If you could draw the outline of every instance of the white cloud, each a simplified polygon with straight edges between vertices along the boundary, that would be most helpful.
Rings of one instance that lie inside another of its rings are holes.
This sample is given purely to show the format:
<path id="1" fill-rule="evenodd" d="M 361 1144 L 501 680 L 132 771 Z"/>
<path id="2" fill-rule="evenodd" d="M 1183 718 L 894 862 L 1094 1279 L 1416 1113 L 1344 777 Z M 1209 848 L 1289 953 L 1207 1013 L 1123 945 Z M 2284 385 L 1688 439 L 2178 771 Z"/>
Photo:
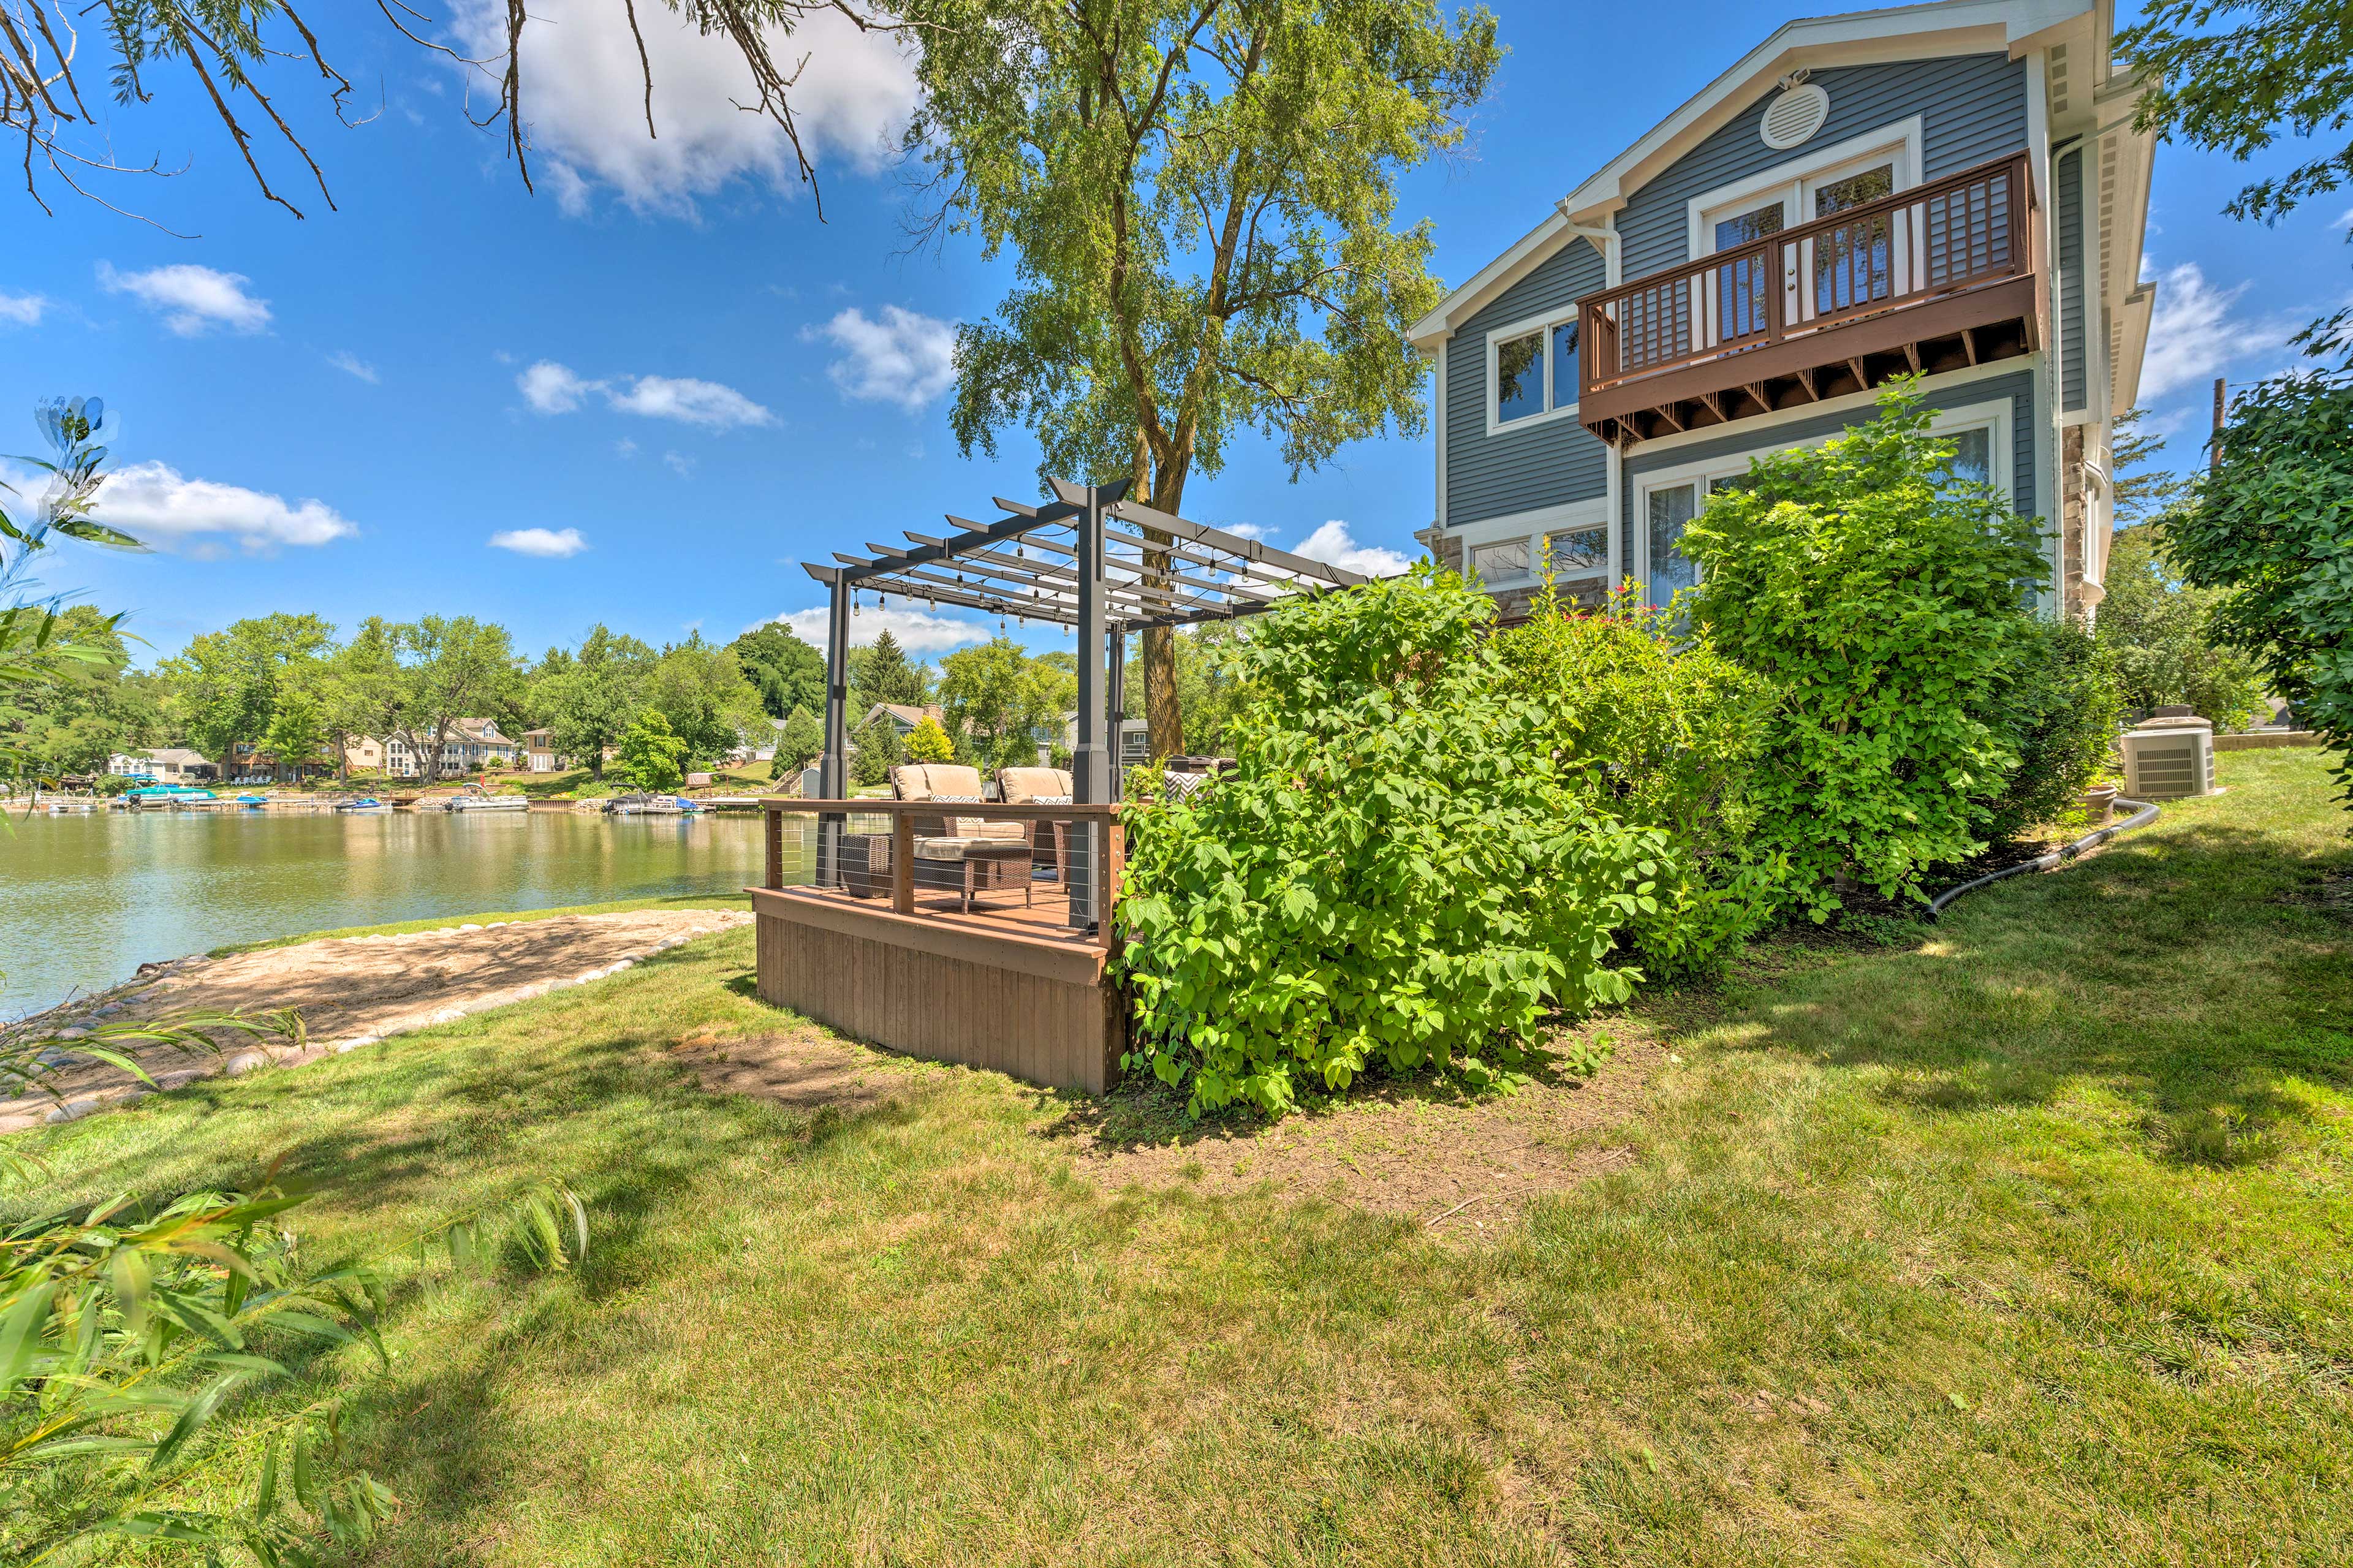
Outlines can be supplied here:
<path id="1" fill-rule="evenodd" d="M 381 377 L 375 366 L 359 359 L 348 351 L 339 351 L 328 357 L 328 363 L 370 384 L 378 384 Z"/>
<path id="2" fill-rule="evenodd" d="M 892 402 L 914 414 L 943 394 L 955 381 L 955 323 L 926 316 L 894 305 L 884 305 L 879 320 L 871 320 L 856 308 L 845 310 L 811 333 L 832 342 L 846 353 L 828 365 L 828 374 L 843 394 L 854 399 Z"/>
<path id="3" fill-rule="evenodd" d="M 488 540 L 489 546 L 533 557 L 554 559 L 568 558 L 588 548 L 587 542 L 576 528 L 565 528 L 556 531 L 541 526 L 523 529 L 495 531 Z"/>
<path id="4" fill-rule="evenodd" d="M 0 325 L 37 326 L 49 301 L 37 293 L 20 295 L 0 292 Z"/>
<path id="5" fill-rule="evenodd" d="M 246 293 L 247 277 L 193 264 L 168 265 L 142 272 L 125 273 L 100 260 L 96 270 L 100 283 L 110 292 L 130 294 L 152 310 L 164 312 L 166 326 L 178 336 L 196 336 L 218 325 L 242 332 L 257 332 L 267 327 L 272 316 L 268 302 Z"/>
<path id="6" fill-rule="evenodd" d="M 583 380 L 565 365 L 543 359 L 532 364 L 515 378 L 515 384 L 533 411 L 545 415 L 566 414 L 578 408 L 586 392 L 604 390 L 606 383 Z"/>
<path id="7" fill-rule="evenodd" d="M 576 216 L 590 211 L 601 189 L 638 211 L 692 216 L 696 201 L 744 176 L 789 192 L 799 184 L 791 145 L 775 121 L 737 106 L 756 104 L 757 92 L 738 48 L 722 34 L 704 35 L 668 6 L 639 5 L 636 14 L 654 77 L 652 112 L 659 137 L 648 136 L 638 47 L 621 8 L 601 0 L 536 0 L 522 37 L 526 121 L 537 160 L 563 211 Z M 789 37 L 771 27 L 766 39 L 780 67 L 799 72 L 788 98 L 799 133 L 814 162 L 871 174 L 888 162 L 918 97 L 907 49 L 892 36 L 863 33 L 831 8 L 805 15 Z M 461 48 L 484 58 L 504 52 L 507 8 L 502 0 L 461 0 L 452 18 Z"/>
<path id="8" fill-rule="evenodd" d="M 560 362 L 538 360 L 515 377 L 516 386 L 531 408 L 543 416 L 575 412 L 590 394 L 601 394 L 614 410 L 647 417 L 664 418 L 718 430 L 776 424 L 776 417 L 769 409 L 731 387 L 709 381 L 656 375 L 624 375 L 617 379 L 586 379 Z M 634 444 L 627 444 L 623 455 L 635 451 Z"/>
<path id="9" fill-rule="evenodd" d="M 683 479 L 691 479 L 697 463 L 696 458 L 674 450 L 666 450 L 662 457 L 662 462 Z"/>
<path id="10" fill-rule="evenodd" d="M 852 645 L 870 646 L 882 630 L 889 629 L 896 641 L 910 654 L 937 653 L 988 641 L 994 633 L 985 626 L 922 610 L 866 605 L 850 621 Z M 788 613 L 774 618 L 821 651 L 827 645 L 828 611 L 824 606 Z"/>
<path id="11" fill-rule="evenodd" d="M 622 437 L 615 443 L 614 450 L 617 456 L 626 458 L 633 457 L 638 449 L 636 441 L 628 437 Z"/>
<path id="12" fill-rule="evenodd" d="M 628 391 L 605 388 L 607 399 L 617 411 L 646 416 L 666 418 L 721 430 L 741 426 L 773 425 L 776 419 L 770 410 L 727 385 L 696 379 L 647 375 L 632 377 Z"/>
<path id="13" fill-rule="evenodd" d="M 1353 537 L 1348 524 L 1344 520 L 1329 520 L 1292 548 L 1294 553 L 1338 566 L 1344 570 L 1375 577 L 1394 575 L 1407 570 L 1411 563 L 1410 558 L 1386 548 L 1358 543 Z"/>
<path id="14" fill-rule="evenodd" d="M 1219 525 L 1224 531 L 1243 538 L 1257 541 L 1266 541 L 1271 535 L 1272 531 L 1264 525 L 1253 522 L 1235 522 Z"/>
<path id="15" fill-rule="evenodd" d="M 2286 345 L 2296 327 L 2287 320 L 2251 321 L 2232 316 L 2232 307 L 2252 285 L 2250 281 L 2224 289 L 2209 283 L 2197 262 L 2184 262 L 2161 272 L 2140 384 L 2140 395 L 2146 401 L 2211 378 L 2233 363 L 2252 356 L 2274 353 Z"/>
<path id="16" fill-rule="evenodd" d="M 100 489 L 94 512 L 100 520 L 158 548 L 216 556 L 226 541 L 252 552 L 268 553 L 282 546 L 314 547 L 357 533 L 357 526 L 321 500 L 308 498 L 291 505 L 279 496 L 209 480 L 188 479 L 161 461 L 148 461 L 120 469 Z"/>

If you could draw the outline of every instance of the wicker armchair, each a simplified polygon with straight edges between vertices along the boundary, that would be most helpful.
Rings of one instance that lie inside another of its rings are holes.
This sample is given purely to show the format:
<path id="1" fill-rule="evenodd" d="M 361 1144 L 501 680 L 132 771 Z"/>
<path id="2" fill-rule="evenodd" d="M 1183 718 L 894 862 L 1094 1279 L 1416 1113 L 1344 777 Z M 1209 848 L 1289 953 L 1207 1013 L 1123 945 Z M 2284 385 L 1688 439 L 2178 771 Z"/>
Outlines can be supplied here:
<path id="1" fill-rule="evenodd" d="M 943 890 L 971 889 L 976 872 L 986 879 L 980 885 L 999 887 L 1017 875 L 1028 878 L 1027 866 L 994 859 L 968 868 L 965 863 L 968 848 L 1019 841 L 1029 837 L 1029 824 L 947 815 L 955 805 L 982 803 L 982 779 L 977 768 L 955 764 L 911 763 L 892 769 L 893 798 L 912 802 L 938 801 L 943 808 L 939 816 L 917 815 L 912 826 L 915 842 L 913 876 L 917 887 Z"/>
<path id="2" fill-rule="evenodd" d="M 1075 788 L 1070 770 L 1033 766 L 1001 768 L 997 777 L 1006 805 L 1070 804 Z M 1069 880 L 1070 823 L 1034 821 L 1019 825 L 1029 831 L 1033 847 L 1041 830 L 1051 833 L 1057 880 L 1066 886 Z"/>

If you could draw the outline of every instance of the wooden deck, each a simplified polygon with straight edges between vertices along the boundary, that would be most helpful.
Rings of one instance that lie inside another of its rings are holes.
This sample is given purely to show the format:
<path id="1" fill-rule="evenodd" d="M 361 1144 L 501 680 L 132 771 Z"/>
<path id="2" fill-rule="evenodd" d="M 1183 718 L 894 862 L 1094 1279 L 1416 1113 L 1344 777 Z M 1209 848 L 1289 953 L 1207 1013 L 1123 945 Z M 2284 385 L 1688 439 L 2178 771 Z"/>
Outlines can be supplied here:
<path id="1" fill-rule="evenodd" d="M 771 804 L 768 886 L 750 889 L 755 918 L 757 980 L 762 997 L 853 1037 L 911 1055 L 998 1070 L 1044 1086 L 1100 1093 L 1115 1081 L 1125 1040 L 1125 1002 L 1106 976 L 1107 948 L 1097 929 L 1073 924 L 1066 889 L 1055 879 L 1033 880 L 1028 903 L 1018 883 L 1007 879 L 980 889 L 969 913 L 959 892 L 913 886 L 912 877 L 893 877 L 890 896 L 861 899 L 839 887 L 780 886 L 784 860 L 782 816 L 818 809 L 806 802 Z M 1108 807 L 1023 808 L 986 805 L 960 808 L 965 815 L 1039 817 L 1113 816 Z M 895 803 L 860 803 L 850 809 L 865 816 L 875 806 L 906 820 Z"/>

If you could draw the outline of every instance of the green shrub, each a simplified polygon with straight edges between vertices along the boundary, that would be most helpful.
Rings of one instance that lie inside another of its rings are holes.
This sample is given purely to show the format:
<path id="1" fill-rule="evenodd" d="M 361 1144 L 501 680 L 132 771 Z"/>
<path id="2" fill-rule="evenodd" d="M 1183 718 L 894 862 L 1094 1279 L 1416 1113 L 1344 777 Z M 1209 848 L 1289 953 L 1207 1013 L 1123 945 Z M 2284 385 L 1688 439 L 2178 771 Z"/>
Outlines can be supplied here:
<path id="1" fill-rule="evenodd" d="M 907 757 L 913 762 L 928 763 L 945 763 L 955 755 L 954 743 L 937 719 L 925 715 L 912 730 L 905 739 L 904 748 Z"/>
<path id="2" fill-rule="evenodd" d="M 1696 632 L 1783 692 L 1753 793 L 1764 841 L 1788 855 L 1793 896 L 1818 921 L 1841 906 L 1835 879 L 1849 874 L 1889 898 L 1916 896 L 1923 869 L 1975 854 L 2019 763 L 2016 683 L 2025 677 L 2031 623 L 2021 595 L 2046 572 L 2032 521 L 2018 517 L 1996 491 L 1953 478 L 1950 443 L 1935 438 L 1915 394 L 1900 385 L 1882 397 L 1878 416 L 1822 445 L 1757 458 L 1745 488 L 1718 492 L 1686 532 L 1682 550 L 1703 566 L 1703 583 L 1683 601 Z"/>
<path id="3" fill-rule="evenodd" d="M 1554 756 L 1552 719 L 1523 695 L 1483 634 L 1493 610 L 1486 597 L 1425 564 L 1406 577 L 1287 604 L 1259 618 L 1234 657 L 1260 695 L 1229 731 L 1239 769 L 1184 801 L 1145 799 L 1133 805 L 1121 970 L 1135 999 L 1136 1043 L 1127 1060 L 1187 1090 L 1195 1112 L 1242 1101 L 1273 1114 L 1292 1107 L 1303 1087 L 1338 1090 L 1366 1071 L 1436 1070 L 1477 1084 L 1512 1068 L 1547 1012 L 1623 1000 L 1640 973 L 1613 952 L 1629 921 L 1652 911 L 1666 835 L 1629 825 L 1588 798 L 1583 781 Z"/>
<path id="4" fill-rule="evenodd" d="M 1758 810 L 1751 792 L 1778 695 L 1768 682 L 1707 647 L 1674 637 L 1666 616 L 1644 605 L 1631 589 L 1614 595 L 1601 614 L 1563 610 L 1548 582 L 1524 624 L 1497 632 L 1493 642 L 1505 670 L 1504 690 L 1535 704 L 1546 721 L 1547 743 L 1583 800 L 1632 825 L 1663 831 L 1672 853 L 1657 878 L 1656 908 L 1630 921 L 1627 937 L 1649 976 L 1666 977 L 1715 967 L 1770 917 L 1777 904 L 1787 858 L 1757 843 Z"/>
<path id="5" fill-rule="evenodd" d="M 2217 444 L 2215 465 L 2200 482 L 2195 500 L 2167 518 L 2168 553 L 2191 587 L 2226 590 L 2212 606 L 2209 626 L 2217 639 L 2258 659 L 2276 695 L 2287 699 L 2302 726 L 2317 731 L 2337 754 L 2337 775 L 2348 806 L 2353 806 L 2353 379 L 2338 374 L 2268 380 L 2237 399 Z"/>
<path id="6" fill-rule="evenodd" d="M 2011 742 L 2021 759 L 1985 827 L 1988 838 L 2000 841 L 2037 825 L 2052 822 L 2072 807 L 2107 763 L 2122 709 L 2112 658 L 2077 618 L 2029 620 L 2021 642 L 2021 674 L 2010 689 L 2010 713 Z"/>
<path id="7" fill-rule="evenodd" d="M 2242 728 L 2261 710 L 2265 682 L 2253 659 L 2241 650 L 2216 641 L 2210 621 L 2219 591 L 2190 587 L 2177 579 L 2166 551 L 2168 521 L 2177 508 L 2149 522 L 2118 531 L 2110 542 L 2103 598 L 2098 607 L 2094 637 L 2110 660 L 2122 707 L 2130 717 L 2142 718 L 2158 706 L 2186 705 L 2221 730 Z"/>

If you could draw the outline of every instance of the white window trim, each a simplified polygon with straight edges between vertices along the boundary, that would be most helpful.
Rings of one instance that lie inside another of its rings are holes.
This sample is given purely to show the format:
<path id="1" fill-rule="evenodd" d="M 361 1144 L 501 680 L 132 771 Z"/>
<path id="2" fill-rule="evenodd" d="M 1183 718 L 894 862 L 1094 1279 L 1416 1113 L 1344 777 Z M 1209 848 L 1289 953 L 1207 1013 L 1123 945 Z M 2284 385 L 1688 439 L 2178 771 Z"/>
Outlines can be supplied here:
<path id="1" fill-rule="evenodd" d="M 1462 562 L 1467 574 L 1476 549 L 1495 544 L 1525 541 L 1530 551 L 1530 571 L 1523 576 L 1506 579 L 1481 580 L 1482 588 L 1494 593 L 1532 586 L 1537 583 L 1538 537 L 1599 528 L 1605 532 L 1609 553 L 1606 580 L 1613 586 L 1620 581 L 1620 541 L 1607 497 L 1594 498 L 1477 521 L 1455 531 L 1463 549 Z"/>
<path id="2" fill-rule="evenodd" d="M 1847 166 L 1890 159 L 1894 163 L 1895 188 L 1900 191 L 1916 186 L 1923 181 L 1923 117 L 1916 115 L 1837 143 L 1813 150 L 1755 174 L 1699 195 L 1687 202 L 1687 256 L 1694 259 L 1714 253 L 1714 221 L 1761 205 L 1777 197 L 1785 201 L 1785 227 L 1796 228 L 1812 220 L 1807 198 L 1811 185 L 1854 171 Z"/>
<path id="3" fill-rule="evenodd" d="M 1556 405 L 1552 403 L 1553 356 L 1550 333 L 1553 327 L 1577 321 L 1578 315 L 1574 304 L 1490 331 L 1486 335 L 1484 384 L 1486 435 L 1493 437 L 1576 417 L 1577 405 L 1575 398 Z M 1506 421 L 1499 419 L 1497 403 L 1500 343 L 1534 333 L 1543 334 L 1539 356 L 1546 405 L 1538 412 Z M 1580 340 L 1578 350 L 1581 367 L 1583 346 Z"/>
<path id="4" fill-rule="evenodd" d="M 1842 433 L 1843 429 L 1801 439 L 1771 444 L 1632 477 L 1634 495 L 1632 536 L 1633 559 L 1630 574 L 1646 603 L 1650 593 L 1650 551 L 1649 504 L 1651 492 L 1698 482 L 1702 487 L 1695 510 L 1704 510 L 1707 499 L 1706 489 L 1720 479 L 1746 475 L 1752 458 L 1778 452 L 1820 447 Z M 2015 505 L 2013 409 L 2010 399 L 2000 398 L 1950 409 L 1933 410 L 1931 431 L 1941 437 L 1980 426 L 1989 428 L 1989 482 Z"/>

